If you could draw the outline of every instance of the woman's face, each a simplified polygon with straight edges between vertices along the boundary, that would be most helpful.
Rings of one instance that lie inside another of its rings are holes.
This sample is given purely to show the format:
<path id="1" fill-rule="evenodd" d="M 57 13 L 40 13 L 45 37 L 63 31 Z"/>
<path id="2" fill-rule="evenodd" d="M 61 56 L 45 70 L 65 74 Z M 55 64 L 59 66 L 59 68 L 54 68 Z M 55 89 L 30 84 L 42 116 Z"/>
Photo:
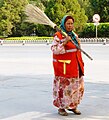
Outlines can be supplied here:
<path id="1" fill-rule="evenodd" d="M 72 31 L 74 27 L 73 24 L 73 20 L 72 19 L 68 19 L 65 23 L 65 28 L 67 32 L 68 32 Z"/>

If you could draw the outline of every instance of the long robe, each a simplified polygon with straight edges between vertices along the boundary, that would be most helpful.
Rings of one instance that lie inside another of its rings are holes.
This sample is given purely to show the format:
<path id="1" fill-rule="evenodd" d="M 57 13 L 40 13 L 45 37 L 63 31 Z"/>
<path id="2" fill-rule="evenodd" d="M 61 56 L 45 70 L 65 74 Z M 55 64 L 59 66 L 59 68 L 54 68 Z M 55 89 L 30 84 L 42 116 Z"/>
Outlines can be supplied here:
<path id="1" fill-rule="evenodd" d="M 64 46 L 62 45 L 65 40 L 65 39 L 60 32 L 56 32 L 51 48 L 53 52 L 53 59 L 54 75 L 55 75 L 54 79 L 53 88 L 53 99 L 54 97 L 53 104 L 57 107 L 63 109 L 73 109 L 77 107 L 80 102 L 81 98 L 82 99 L 84 91 L 84 82 L 83 78 L 84 72 L 84 62 L 83 62 L 80 50 L 77 49 L 75 45 L 70 42 L 69 42 Z"/>

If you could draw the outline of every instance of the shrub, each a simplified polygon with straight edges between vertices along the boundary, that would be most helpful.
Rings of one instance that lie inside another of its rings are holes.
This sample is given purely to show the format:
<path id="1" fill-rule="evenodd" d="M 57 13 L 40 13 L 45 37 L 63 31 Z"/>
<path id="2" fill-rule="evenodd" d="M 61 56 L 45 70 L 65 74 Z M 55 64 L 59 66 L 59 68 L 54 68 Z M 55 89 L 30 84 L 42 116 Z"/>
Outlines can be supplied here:
<path id="1" fill-rule="evenodd" d="M 85 37 L 83 38 L 88 37 L 96 37 L 96 25 L 95 27 L 94 23 L 87 23 L 84 27 L 83 31 L 81 32 L 79 37 Z M 97 27 L 97 37 L 109 37 L 109 33 L 108 35 L 109 31 L 109 23 L 99 23 L 99 25 Z"/>

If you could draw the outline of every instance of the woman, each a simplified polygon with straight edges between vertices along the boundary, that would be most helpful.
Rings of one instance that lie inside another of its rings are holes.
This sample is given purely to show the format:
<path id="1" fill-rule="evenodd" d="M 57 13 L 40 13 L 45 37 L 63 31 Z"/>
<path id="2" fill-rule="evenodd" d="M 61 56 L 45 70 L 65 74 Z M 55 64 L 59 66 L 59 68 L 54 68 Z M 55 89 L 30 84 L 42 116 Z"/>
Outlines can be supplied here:
<path id="1" fill-rule="evenodd" d="M 83 79 L 84 71 L 84 65 L 81 54 L 81 51 L 76 48 L 76 46 L 71 42 L 72 40 L 75 44 L 80 46 L 80 41 L 79 43 L 78 36 L 71 30 L 73 30 L 73 26 L 74 20 L 72 16 L 64 16 L 63 18 L 60 26 L 61 30 L 67 34 L 67 37 L 63 36 L 62 32 L 56 32 L 54 36 L 54 39 L 52 44 L 51 49 L 53 52 L 53 62 L 54 72 L 55 76 L 53 86 L 53 95 L 54 99 L 53 104 L 58 108 L 58 112 L 60 115 L 67 116 L 68 114 L 66 110 L 72 111 L 73 112 L 78 115 L 82 114 L 81 113 L 78 109 L 77 111 L 77 107 L 81 100 L 84 92 L 84 83 Z"/>

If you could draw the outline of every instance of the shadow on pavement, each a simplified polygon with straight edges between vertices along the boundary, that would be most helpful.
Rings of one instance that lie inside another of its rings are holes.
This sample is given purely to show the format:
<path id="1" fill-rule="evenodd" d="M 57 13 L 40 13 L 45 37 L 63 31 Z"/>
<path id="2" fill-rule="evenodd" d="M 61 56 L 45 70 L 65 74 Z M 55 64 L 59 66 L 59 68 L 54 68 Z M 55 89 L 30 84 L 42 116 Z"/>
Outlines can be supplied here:
<path id="1" fill-rule="evenodd" d="M 69 116 L 65 117 L 57 115 L 57 108 L 55 108 L 52 104 L 52 88 L 53 76 L 50 74 L 42 74 L 40 75 L 28 75 L 8 76 L 0 76 L 0 119 L 3 120 L 80 120 L 78 119 L 87 120 L 108 120 L 109 118 L 109 84 L 101 83 L 95 83 L 89 82 L 85 82 L 85 93 L 82 101 L 79 107 L 82 113 L 83 114 L 79 116 L 72 114 L 74 113 L 69 112 Z"/>

